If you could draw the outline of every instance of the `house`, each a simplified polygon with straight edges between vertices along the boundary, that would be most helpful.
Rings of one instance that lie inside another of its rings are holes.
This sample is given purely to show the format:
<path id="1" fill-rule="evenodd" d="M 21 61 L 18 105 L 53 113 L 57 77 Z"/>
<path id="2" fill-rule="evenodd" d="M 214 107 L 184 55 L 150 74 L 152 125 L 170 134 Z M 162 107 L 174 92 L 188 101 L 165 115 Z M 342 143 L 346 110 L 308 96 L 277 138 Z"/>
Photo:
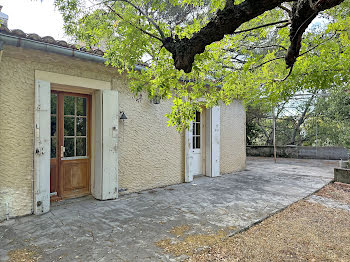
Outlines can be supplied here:
<path id="1" fill-rule="evenodd" d="M 104 65 L 103 51 L 97 50 L 79 50 L 63 41 L 58 41 L 49 36 L 41 37 L 35 34 L 27 34 L 19 30 L 10 30 L 3 24 L 0 31 L 0 221 L 7 218 L 32 214 L 41 214 L 50 211 L 50 202 L 92 194 L 98 200 L 116 199 L 119 195 L 169 185 L 192 181 L 196 175 L 205 175 L 211 177 L 244 169 L 246 157 L 245 150 L 245 111 L 240 101 L 235 101 L 229 106 L 223 105 L 198 113 L 190 129 L 180 134 L 172 127 L 167 127 L 167 120 L 164 116 L 171 108 L 171 101 L 162 101 L 158 104 L 153 103 L 146 98 L 135 99 L 129 90 L 127 78 L 115 69 Z"/>

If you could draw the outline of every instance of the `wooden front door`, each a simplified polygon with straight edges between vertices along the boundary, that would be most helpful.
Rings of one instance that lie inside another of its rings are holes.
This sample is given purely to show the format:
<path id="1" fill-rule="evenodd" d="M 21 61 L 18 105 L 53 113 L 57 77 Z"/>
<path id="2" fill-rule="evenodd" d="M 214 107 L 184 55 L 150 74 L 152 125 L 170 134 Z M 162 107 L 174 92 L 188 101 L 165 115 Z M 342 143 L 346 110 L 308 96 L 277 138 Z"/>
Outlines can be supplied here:
<path id="1" fill-rule="evenodd" d="M 52 200 L 58 200 L 64 198 L 71 198 L 86 195 L 90 193 L 90 168 L 91 164 L 90 135 L 90 129 L 91 123 L 90 119 L 91 111 L 91 96 L 83 94 L 67 93 L 66 92 L 52 91 L 51 94 L 51 150 L 50 173 L 50 191 Z"/>

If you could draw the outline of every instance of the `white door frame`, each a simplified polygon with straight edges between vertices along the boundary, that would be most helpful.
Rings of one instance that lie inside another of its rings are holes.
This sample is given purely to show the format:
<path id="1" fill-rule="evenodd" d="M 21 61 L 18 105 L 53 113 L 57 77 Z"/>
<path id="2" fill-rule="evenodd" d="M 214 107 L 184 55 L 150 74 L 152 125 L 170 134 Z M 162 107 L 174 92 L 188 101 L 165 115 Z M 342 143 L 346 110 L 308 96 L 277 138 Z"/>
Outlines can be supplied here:
<path id="1" fill-rule="evenodd" d="M 38 215 L 50 211 L 50 145 L 51 141 L 50 132 L 50 111 L 51 107 L 50 103 L 51 87 L 51 83 L 67 86 L 76 87 L 76 92 L 84 92 L 92 95 L 96 92 L 106 93 L 111 91 L 111 82 L 97 80 L 60 74 L 37 70 L 35 72 L 35 106 L 34 110 L 35 114 L 34 121 L 34 165 L 33 212 Z M 116 113 L 113 120 L 107 119 L 103 122 L 112 124 L 114 126 L 107 130 L 105 125 L 99 126 L 102 128 L 99 134 L 101 136 L 100 141 L 104 141 L 110 136 L 113 143 L 112 147 L 103 147 L 106 160 L 102 164 L 99 169 L 91 168 L 93 174 L 95 179 L 91 179 L 91 191 L 95 198 L 103 200 L 117 198 L 118 194 L 117 190 L 118 172 L 118 162 L 117 145 L 119 112 L 118 107 L 118 92 L 114 91 L 114 98 L 116 98 Z M 94 157 L 101 158 L 97 155 L 103 152 L 95 147 L 91 161 L 91 165 L 95 165 Z M 115 164 L 111 166 L 107 166 L 106 161 L 113 161 Z M 96 123 L 93 119 L 93 130 L 99 128 Z M 109 186 L 101 186 L 101 181 L 102 181 Z M 104 113 L 103 117 L 113 117 Z M 93 139 L 91 143 L 93 147 L 95 142 Z M 103 112 L 102 103 L 101 107 L 99 111 Z M 98 139 L 95 134 L 92 138 Z M 112 152 L 111 157 L 108 155 Z"/>
<path id="2" fill-rule="evenodd" d="M 206 109 L 205 116 L 205 142 L 205 175 L 211 177 L 220 176 L 220 108 L 221 107 L 217 106 L 210 109 Z M 193 182 L 193 167 L 192 142 L 193 125 L 191 121 L 189 129 L 185 129 L 185 182 Z"/>

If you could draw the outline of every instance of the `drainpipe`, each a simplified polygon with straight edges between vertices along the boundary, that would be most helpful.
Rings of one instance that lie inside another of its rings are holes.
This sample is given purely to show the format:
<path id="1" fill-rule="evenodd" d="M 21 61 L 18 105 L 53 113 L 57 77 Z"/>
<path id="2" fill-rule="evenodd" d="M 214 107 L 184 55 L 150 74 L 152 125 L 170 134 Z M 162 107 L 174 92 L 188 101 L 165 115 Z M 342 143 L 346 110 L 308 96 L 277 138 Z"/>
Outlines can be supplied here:
<path id="1" fill-rule="evenodd" d="M 104 63 L 108 60 L 102 56 L 97 55 L 82 51 L 47 43 L 25 38 L 23 38 L 2 33 L 0 33 L 0 43 L 17 47 L 27 48 L 28 49 L 33 49 L 48 52 L 54 53 L 66 56 L 73 57 L 89 61 L 100 63 Z M 147 68 L 143 66 L 137 65 L 135 67 L 138 72 Z"/>

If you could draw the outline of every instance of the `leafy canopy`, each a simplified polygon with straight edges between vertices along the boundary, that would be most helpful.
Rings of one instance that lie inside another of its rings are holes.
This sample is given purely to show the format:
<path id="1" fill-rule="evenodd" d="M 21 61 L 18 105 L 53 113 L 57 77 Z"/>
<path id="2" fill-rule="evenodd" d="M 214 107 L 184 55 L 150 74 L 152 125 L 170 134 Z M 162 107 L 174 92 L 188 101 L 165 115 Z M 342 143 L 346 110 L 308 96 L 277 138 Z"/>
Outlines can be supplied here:
<path id="1" fill-rule="evenodd" d="M 304 90 L 312 91 L 331 87 L 348 81 L 350 65 L 349 31 L 350 25 L 350 4 L 348 0 L 335 7 L 319 13 L 317 17 L 304 34 L 300 53 L 295 64 L 287 70 L 284 58 L 290 43 L 289 32 L 292 4 L 287 2 L 244 23 L 232 34 L 226 34 L 222 40 L 208 44 L 203 52 L 195 55 L 191 72 L 187 73 L 174 67 L 173 55 L 164 46 L 164 38 L 170 38 L 176 41 L 193 37 L 215 17 L 218 11 L 223 10 L 227 2 L 222 0 L 90 0 L 56 0 L 55 3 L 64 16 L 66 33 L 89 48 L 103 48 L 107 64 L 115 67 L 122 72 L 127 72 L 130 82 L 130 89 L 136 95 L 145 91 L 150 99 L 157 97 L 174 100 L 172 109 L 167 116 L 169 125 L 175 125 L 179 131 L 188 126 L 190 120 L 194 118 L 195 111 L 205 107 L 210 108 L 222 102 L 228 104 L 235 99 L 240 99 L 246 104 L 265 102 L 271 104 L 277 103 L 297 91 Z M 148 70 L 136 71 L 137 64 L 147 65 Z M 235 6 L 245 1 L 234 1 Z"/>

